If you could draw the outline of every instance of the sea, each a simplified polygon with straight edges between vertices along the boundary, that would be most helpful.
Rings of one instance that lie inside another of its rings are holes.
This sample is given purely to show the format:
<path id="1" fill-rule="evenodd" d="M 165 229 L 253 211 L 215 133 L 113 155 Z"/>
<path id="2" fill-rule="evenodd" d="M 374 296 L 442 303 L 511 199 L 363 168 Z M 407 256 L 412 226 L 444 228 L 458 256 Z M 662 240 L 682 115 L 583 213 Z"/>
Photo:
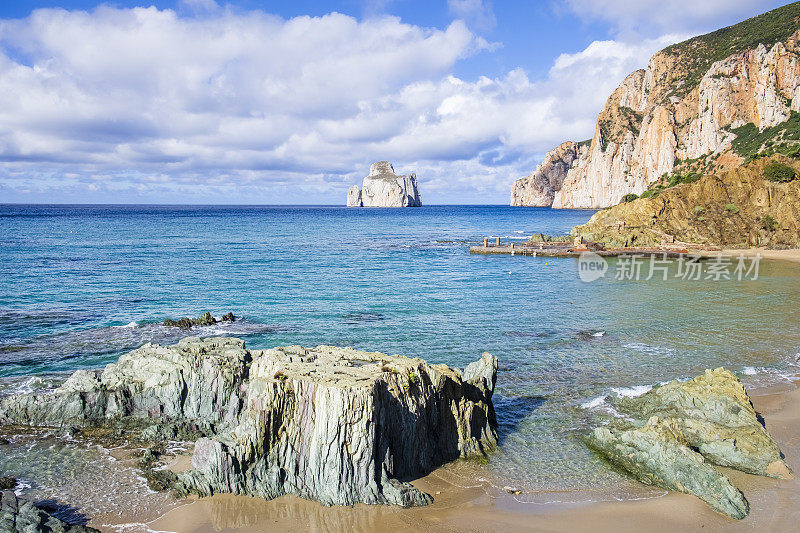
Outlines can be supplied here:
<path id="1" fill-rule="evenodd" d="M 752 390 L 790 381 L 800 372 L 800 265 L 763 260 L 746 276 L 728 275 L 685 276 L 685 265 L 673 260 L 650 276 L 651 265 L 642 259 L 640 276 L 631 276 L 630 259 L 609 259 L 606 274 L 590 282 L 581 277 L 579 259 L 470 254 L 469 246 L 500 237 L 502 242 L 522 242 L 535 232 L 561 236 L 590 218 L 594 211 L 496 206 L 428 206 L 410 209 L 352 209 L 322 206 L 0 205 L 0 395 L 53 389 L 76 369 L 98 369 L 146 342 L 170 344 L 185 336 L 237 336 L 254 348 L 327 344 L 411 356 L 462 368 L 488 350 L 500 360 L 494 403 L 499 423 L 500 445 L 486 462 L 451 465 L 450 477 L 511 491 L 519 501 L 541 504 L 578 498 L 636 498 L 654 495 L 611 471 L 588 450 L 580 437 L 615 413 L 608 400 L 619 395 L 637 395 L 664 381 L 693 377 L 707 368 L 728 367 Z M 152 493 L 133 469 L 120 478 L 113 453 L 55 432 L 38 438 L 13 437 L 13 445 L 0 453 L 0 474 L 17 476 L 21 495 L 68 503 L 86 514 L 113 512 L 135 500 L 159 508 L 168 496 Z M 196 317 L 207 310 L 216 316 L 233 311 L 238 321 L 184 331 L 160 325 L 165 318 Z"/>

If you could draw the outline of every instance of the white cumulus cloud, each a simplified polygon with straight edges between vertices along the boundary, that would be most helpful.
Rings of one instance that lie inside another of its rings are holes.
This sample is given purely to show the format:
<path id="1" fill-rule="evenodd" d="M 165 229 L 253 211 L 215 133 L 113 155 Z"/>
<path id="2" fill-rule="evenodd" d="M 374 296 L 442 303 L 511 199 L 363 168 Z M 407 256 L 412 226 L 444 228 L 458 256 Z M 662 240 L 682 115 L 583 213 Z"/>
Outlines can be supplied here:
<path id="1" fill-rule="evenodd" d="M 466 81 L 453 76 L 454 65 L 489 46 L 459 19 L 441 30 L 409 25 L 392 16 L 360 20 L 340 14 L 286 19 L 256 11 L 240 12 L 198 0 L 184 3 L 203 12 L 189 16 L 154 8 L 121 9 L 103 6 L 89 12 L 55 9 L 37 10 L 25 19 L 0 21 L 0 195 L 18 201 L 45 200 L 306 203 L 343 201 L 347 186 L 361 179 L 372 160 L 389 159 L 402 171 L 417 170 L 426 203 L 461 201 L 506 201 L 511 180 L 529 172 L 543 152 L 564 140 L 586 138 L 592 135 L 595 118 L 609 93 L 631 70 L 644 66 L 652 53 L 674 39 L 669 37 L 630 44 L 613 41 L 595 42 L 580 53 L 560 55 L 549 72 L 538 79 L 518 68 L 500 77 Z"/>

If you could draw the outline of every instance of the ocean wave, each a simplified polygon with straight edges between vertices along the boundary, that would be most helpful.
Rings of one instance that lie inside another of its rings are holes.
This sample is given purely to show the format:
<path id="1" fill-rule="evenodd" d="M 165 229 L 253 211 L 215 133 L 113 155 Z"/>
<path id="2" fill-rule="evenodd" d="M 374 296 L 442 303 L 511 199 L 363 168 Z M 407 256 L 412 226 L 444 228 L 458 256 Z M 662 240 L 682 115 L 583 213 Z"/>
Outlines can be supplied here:
<path id="1" fill-rule="evenodd" d="M 634 385 L 636 386 L 613 388 L 611 389 L 617 396 L 622 397 L 634 398 L 642 395 L 650 391 L 653 387 L 650 385 Z"/>
<path id="2" fill-rule="evenodd" d="M 110 326 L 113 328 L 134 328 L 138 326 L 139 325 L 136 321 L 132 321 L 129 323 L 124 325 L 120 325 Z"/>

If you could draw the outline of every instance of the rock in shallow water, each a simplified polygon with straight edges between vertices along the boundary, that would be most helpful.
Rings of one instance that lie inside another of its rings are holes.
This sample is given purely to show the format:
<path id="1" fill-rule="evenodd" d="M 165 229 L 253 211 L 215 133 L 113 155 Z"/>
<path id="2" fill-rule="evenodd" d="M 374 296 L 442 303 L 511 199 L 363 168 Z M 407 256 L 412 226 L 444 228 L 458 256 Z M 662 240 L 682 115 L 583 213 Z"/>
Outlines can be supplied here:
<path id="1" fill-rule="evenodd" d="M 52 516 L 45 511 L 36 507 L 32 502 L 20 499 L 11 491 L 5 491 L 0 494 L 0 531 L 11 533 L 32 533 L 36 532 L 59 533 L 100 533 L 97 529 L 81 525 L 72 525 Z"/>
<path id="2" fill-rule="evenodd" d="M 750 512 L 746 500 L 724 475 L 704 461 L 750 473 L 784 479 L 792 478 L 793 474 L 784 461 L 777 445 L 763 426 L 742 384 L 734 374 L 720 367 L 685 382 L 673 381 L 634 398 L 620 398 L 614 402 L 617 409 L 632 417 L 626 428 L 618 421 L 610 427 L 596 428 L 587 439 L 588 445 L 605 458 L 641 482 L 696 495 L 717 511 L 740 520 Z"/>
<path id="3" fill-rule="evenodd" d="M 760 421 L 742 384 L 734 374 L 722 368 L 707 370 L 701 375 L 685 382 L 673 381 L 656 388 L 641 396 L 633 398 L 621 398 L 618 402 L 618 408 L 642 420 L 654 416 L 673 419 L 683 432 L 689 445 L 697 449 L 707 459 L 716 464 L 737 469 L 748 473 L 785 479 L 793 477 L 791 471 L 783 460 L 779 448 Z"/>
<path id="4" fill-rule="evenodd" d="M 588 444 L 610 462 L 643 483 L 694 495 L 706 502 L 715 510 L 741 520 L 749 513 L 749 505 L 743 496 L 726 477 L 705 462 L 702 456 L 690 449 L 680 429 L 673 420 L 663 421 L 653 416 L 644 427 L 624 430 L 604 427 L 596 428 L 588 437 Z"/>
<path id="5" fill-rule="evenodd" d="M 273 498 L 285 494 L 294 494 L 330 505 L 348 505 L 356 503 L 388 503 L 406 506 L 427 504 L 433 499 L 402 480 L 427 474 L 440 465 L 460 457 L 483 456 L 496 445 L 496 423 L 491 398 L 496 378 L 497 359 L 488 354 L 466 368 L 464 375 L 444 365 L 430 365 L 421 359 L 326 346 L 310 349 L 294 346 L 263 350 L 247 350 L 242 340 L 224 337 L 207 339 L 188 338 L 171 347 L 148 344 L 124 356 L 101 373 L 78 371 L 53 393 L 21 395 L 0 400 L 0 423 L 87 427 L 139 422 L 151 438 L 158 438 L 162 425 L 172 434 L 178 422 L 181 428 L 196 427 L 202 436 L 196 444 L 192 470 L 178 475 L 178 486 L 202 494 L 226 492 Z"/>

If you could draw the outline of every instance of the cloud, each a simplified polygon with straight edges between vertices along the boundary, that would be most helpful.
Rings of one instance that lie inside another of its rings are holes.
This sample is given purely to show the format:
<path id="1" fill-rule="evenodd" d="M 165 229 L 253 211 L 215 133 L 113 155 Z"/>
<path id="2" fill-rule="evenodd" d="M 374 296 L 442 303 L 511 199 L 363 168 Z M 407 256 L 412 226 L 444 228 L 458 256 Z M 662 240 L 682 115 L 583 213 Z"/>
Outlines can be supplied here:
<path id="1" fill-rule="evenodd" d="M 645 65 L 652 52 L 671 42 L 669 37 L 629 44 L 613 41 L 595 42 L 579 53 L 559 56 L 545 79 L 535 79 L 519 68 L 500 77 L 465 81 L 451 75 L 457 63 L 489 46 L 460 20 L 443 29 L 425 29 L 387 16 L 360 21 L 342 14 L 286 19 L 256 11 L 244 12 L 223 8 L 199 16 L 181 17 L 175 11 L 150 8 L 119 9 L 105 6 L 89 12 L 56 9 L 38 10 L 25 19 L 0 21 L 0 193 L 9 200 L 310 203 L 343 201 L 347 186 L 360 180 L 373 160 L 390 159 L 400 171 L 418 171 L 426 203 L 464 201 L 506 201 L 510 180 L 530 172 L 540 154 L 564 140 L 591 137 L 596 116 L 608 95 L 627 73 Z"/>
<path id="2" fill-rule="evenodd" d="M 460 19 L 467 21 L 470 26 L 478 30 L 485 31 L 494 29 L 497 24 L 496 18 L 491 3 L 484 0 L 447 0 L 448 11 L 454 16 Z"/>
<path id="3" fill-rule="evenodd" d="M 669 32 L 697 33 L 706 31 L 736 22 L 786 3 L 773 0 L 706 0 L 702 1 L 684 0 L 566 0 L 566 6 L 584 19 L 601 20 L 613 23 L 623 35 L 640 34 L 650 35 Z"/>

